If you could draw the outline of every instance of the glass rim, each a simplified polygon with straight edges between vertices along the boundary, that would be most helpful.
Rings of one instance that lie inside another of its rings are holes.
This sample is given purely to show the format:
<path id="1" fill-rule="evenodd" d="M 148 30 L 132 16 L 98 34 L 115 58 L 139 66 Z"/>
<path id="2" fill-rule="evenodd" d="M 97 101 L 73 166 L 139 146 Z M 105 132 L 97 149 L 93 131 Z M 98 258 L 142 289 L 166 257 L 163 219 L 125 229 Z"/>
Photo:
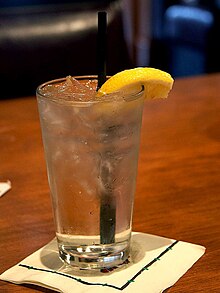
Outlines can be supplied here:
<path id="1" fill-rule="evenodd" d="M 57 84 L 65 81 L 67 77 L 61 77 L 63 78 L 53 79 L 48 81 L 41 84 L 37 87 L 36 92 L 37 96 L 41 97 L 41 98 L 50 100 L 51 101 L 62 101 L 66 103 L 83 104 L 90 104 L 106 102 L 111 102 L 113 98 L 109 98 L 120 93 L 124 99 L 124 100 L 129 101 L 136 100 L 140 95 L 141 97 L 144 91 L 144 86 L 142 85 L 140 86 L 140 90 L 137 91 L 132 93 L 126 94 L 127 93 L 122 94 L 122 92 L 118 91 L 113 92 L 109 94 L 104 94 L 102 99 L 82 101 L 75 101 L 59 98 L 48 96 L 42 93 L 42 89 L 46 86 L 48 85 Z M 74 78 L 78 80 L 87 80 L 85 79 L 92 80 L 97 80 L 99 76 L 95 75 L 84 75 L 80 76 L 71 76 Z M 108 79 L 111 76 L 107 76 Z"/>

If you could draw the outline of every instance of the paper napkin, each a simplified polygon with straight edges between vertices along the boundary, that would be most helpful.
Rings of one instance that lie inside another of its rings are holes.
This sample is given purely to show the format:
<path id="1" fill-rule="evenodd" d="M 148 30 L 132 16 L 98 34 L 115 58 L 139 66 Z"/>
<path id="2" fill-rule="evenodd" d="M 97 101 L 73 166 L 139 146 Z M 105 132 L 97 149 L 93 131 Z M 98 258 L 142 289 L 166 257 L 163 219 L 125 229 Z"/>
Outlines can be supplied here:
<path id="1" fill-rule="evenodd" d="M 18 284 L 25 283 L 33 284 L 52 289 L 59 292 L 68 293 L 86 293 L 84 292 L 95 293 L 101 292 L 110 293 L 116 293 L 121 291 L 127 293 L 132 293 L 136 292 L 141 293 L 158 293 L 173 285 L 205 252 L 205 248 L 199 245 L 192 244 L 185 242 L 142 233 L 132 233 L 132 248 L 129 263 L 118 268 L 111 272 L 107 273 L 96 272 L 96 274 L 85 271 L 77 271 L 66 265 L 59 259 L 58 253 L 57 244 L 55 239 L 16 265 L 0 275 L 0 279 Z"/>
<path id="2" fill-rule="evenodd" d="M 9 180 L 5 182 L 0 182 L 0 198 L 2 196 L 11 189 L 11 183 Z"/>

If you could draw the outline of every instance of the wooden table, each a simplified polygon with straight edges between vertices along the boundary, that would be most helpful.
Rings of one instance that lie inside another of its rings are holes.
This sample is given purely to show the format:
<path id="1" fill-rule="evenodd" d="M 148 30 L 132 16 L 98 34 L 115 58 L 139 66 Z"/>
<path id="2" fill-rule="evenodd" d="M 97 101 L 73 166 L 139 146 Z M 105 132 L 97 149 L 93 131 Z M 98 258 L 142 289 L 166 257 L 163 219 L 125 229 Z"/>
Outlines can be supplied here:
<path id="1" fill-rule="evenodd" d="M 134 230 L 158 235 L 203 245 L 207 248 L 206 254 L 168 291 L 173 293 L 188 292 L 220 292 L 220 120 L 220 74 L 210 75 L 176 80 L 173 90 L 167 100 L 146 101 L 144 110 L 139 167 L 133 226 Z M 54 230 L 39 123 L 36 101 L 34 97 L 14 99 L 0 102 L 0 181 L 10 180 L 12 184 L 12 189 L 0 199 L 0 273 L 17 263 L 30 254 L 50 241 L 54 236 Z M 0 292 L 52 292 L 39 287 L 16 285 L 0 281 Z"/>

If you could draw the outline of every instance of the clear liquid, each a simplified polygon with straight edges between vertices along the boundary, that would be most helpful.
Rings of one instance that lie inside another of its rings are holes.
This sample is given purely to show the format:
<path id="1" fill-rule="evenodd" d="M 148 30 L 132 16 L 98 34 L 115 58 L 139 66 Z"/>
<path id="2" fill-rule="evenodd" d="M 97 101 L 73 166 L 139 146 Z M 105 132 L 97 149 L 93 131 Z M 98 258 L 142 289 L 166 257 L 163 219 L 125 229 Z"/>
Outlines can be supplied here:
<path id="1" fill-rule="evenodd" d="M 115 235 L 115 242 L 110 244 L 100 244 L 100 235 L 89 236 L 75 235 L 57 234 L 58 245 L 61 259 L 70 265 L 78 267 L 82 269 L 98 269 L 118 266 L 124 262 L 128 258 L 129 254 L 130 236 L 130 231 L 126 231 L 123 233 Z"/>

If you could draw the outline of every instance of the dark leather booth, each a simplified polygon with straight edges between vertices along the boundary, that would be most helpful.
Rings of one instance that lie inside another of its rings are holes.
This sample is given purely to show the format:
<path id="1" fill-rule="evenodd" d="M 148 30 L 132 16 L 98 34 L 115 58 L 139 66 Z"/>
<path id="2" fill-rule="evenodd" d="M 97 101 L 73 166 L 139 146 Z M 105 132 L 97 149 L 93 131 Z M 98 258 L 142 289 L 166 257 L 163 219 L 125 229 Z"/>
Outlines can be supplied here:
<path id="1" fill-rule="evenodd" d="M 97 25 L 97 12 L 103 10 L 108 11 L 108 49 L 107 74 L 110 75 L 131 66 L 126 45 L 124 39 L 121 2 L 117 0 L 113 1 L 47 1 L 38 0 L 32 1 L 0 1 L 0 79 L 1 85 L 0 98 L 2 99 L 15 96 L 34 95 L 36 87 L 43 82 L 68 75 L 84 75 L 97 73 L 96 49 Z"/>

